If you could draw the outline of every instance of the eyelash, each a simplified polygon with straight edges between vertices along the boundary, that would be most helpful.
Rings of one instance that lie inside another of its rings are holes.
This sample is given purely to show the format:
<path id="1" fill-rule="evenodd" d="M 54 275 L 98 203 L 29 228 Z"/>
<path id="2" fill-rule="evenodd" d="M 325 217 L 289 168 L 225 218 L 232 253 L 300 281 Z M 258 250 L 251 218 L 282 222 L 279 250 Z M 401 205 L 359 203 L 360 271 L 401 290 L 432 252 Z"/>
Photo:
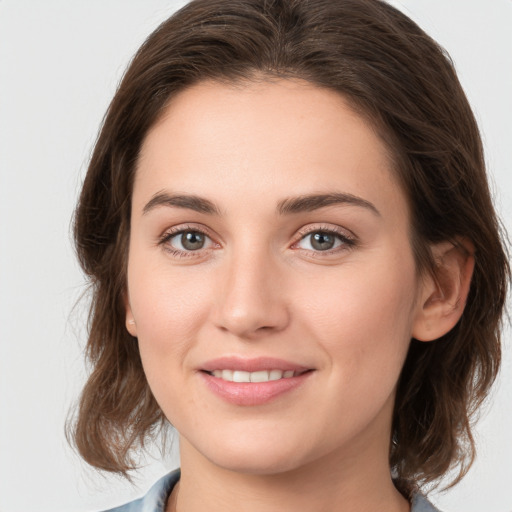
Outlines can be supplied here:
<path id="1" fill-rule="evenodd" d="M 352 233 L 348 235 L 347 230 L 337 229 L 333 227 L 324 225 L 322 226 L 316 226 L 312 228 L 307 228 L 298 232 L 300 237 L 297 241 L 293 243 L 292 247 L 296 246 L 309 235 L 312 235 L 316 233 L 320 233 L 333 236 L 338 240 L 341 241 L 341 245 L 335 248 L 322 251 L 306 250 L 314 257 L 323 257 L 351 250 L 357 245 L 357 239 Z"/>
<path id="2" fill-rule="evenodd" d="M 166 251 L 170 253 L 173 257 L 180 258 L 198 257 L 203 250 L 202 248 L 196 251 L 183 251 L 173 248 L 169 243 L 173 238 L 184 233 L 200 233 L 211 240 L 212 238 L 206 229 L 195 226 L 186 226 L 172 228 L 164 233 L 160 239 L 158 244 L 164 246 Z"/>
<path id="3" fill-rule="evenodd" d="M 319 251 L 303 249 L 316 257 L 326 256 L 353 249 L 358 243 L 356 237 L 352 234 L 348 235 L 345 230 L 338 229 L 328 226 L 317 226 L 310 229 L 298 230 L 299 238 L 292 244 L 292 248 L 296 246 L 309 235 L 320 233 L 333 236 L 341 242 L 341 246 L 323 251 Z M 160 238 L 158 245 L 165 246 L 165 250 L 170 253 L 173 257 L 180 258 L 184 258 L 199 257 L 204 249 L 184 251 L 173 248 L 169 243 L 173 238 L 184 233 L 198 233 L 212 240 L 207 230 L 200 227 L 187 225 L 182 227 L 172 228 L 164 233 Z M 206 249 L 207 251 L 212 249 Z"/>

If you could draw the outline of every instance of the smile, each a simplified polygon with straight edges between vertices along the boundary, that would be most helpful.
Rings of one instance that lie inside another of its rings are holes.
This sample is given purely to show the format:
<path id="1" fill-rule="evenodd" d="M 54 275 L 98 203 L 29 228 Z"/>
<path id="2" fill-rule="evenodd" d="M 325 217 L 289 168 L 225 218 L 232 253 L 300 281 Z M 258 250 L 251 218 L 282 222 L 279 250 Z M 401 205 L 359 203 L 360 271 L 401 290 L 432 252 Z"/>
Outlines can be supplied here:
<path id="1" fill-rule="evenodd" d="M 264 357 L 249 359 L 234 357 L 223 357 L 203 363 L 199 369 L 198 374 L 208 390 L 222 400 L 236 406 L 260 406 L 266 404 L 297 390 L 310 381 L 316 369 L 281 359 Z"/>
<path id="2" fill-rule="evenodd" d="M 252 371 L 253 372 L 227 369 L 219 370 L 215 370 L 209 373 L 215 377 L 229 382 L 246 383 L 257 383 L 273 381 L 290 378 L 300 375 L 302 372 L 287 370 L 286 371 L 277 369 Z"/>

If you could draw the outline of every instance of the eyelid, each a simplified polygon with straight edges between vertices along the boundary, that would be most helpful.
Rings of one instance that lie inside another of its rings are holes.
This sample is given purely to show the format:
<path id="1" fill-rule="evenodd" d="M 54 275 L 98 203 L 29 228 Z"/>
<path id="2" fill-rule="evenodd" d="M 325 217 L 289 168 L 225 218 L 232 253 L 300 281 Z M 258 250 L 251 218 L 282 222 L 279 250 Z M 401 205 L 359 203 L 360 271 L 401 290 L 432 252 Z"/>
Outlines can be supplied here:
<path id="1" fill-rule="evenodd" d="M 212 235 L 210 230 L 204 226 L 196 224 L 187 223 L 167 228 L 158 238 L 157 244 L 164 246 L 165 250 L 172 254 L 175 257 L 183 258 L 198 257 L 204 256 L 204 253 L 215 249 L 212 247 L 202 248 L 194 251 L 192 250 L 182 250 L 172 247 L 168 242 L 175 237 L 185 232 L 195 232 L 200 233 L 209 239 L 214 247 L 215 246 L 220 247 L 220 245 L 215 239 L 214 235 Z"/>
<path id="2" fill-rule="evenodd" d="M 301 228 L 297 232 L 300 237 L 305 236 L 313 232 L 327 232 L 337 234 L 345 238 L 350 239 L 356 240 L 356 236 L 353 232 L 346 228 L 340 226 L 328 224 L 322 223 L 324 224 L 311 224 Z"/>
<path id="3" fill-rule="evenodd" d="M 309 225 L 298 230 L 298 235 L 291 247 L 293 249 L 299 250 L 314 254 L 316 256 L 326 256 L 349 250 L 358 244 L 358 239 L 354 233 L 348 229 L 333 225 L 320 224 L 322 225 Z M 303 249 L 296 246 L 309 235 L 320 232 L 333 235 L 342 241 L 342 245 L 338 247 L 324 251 Z"/>

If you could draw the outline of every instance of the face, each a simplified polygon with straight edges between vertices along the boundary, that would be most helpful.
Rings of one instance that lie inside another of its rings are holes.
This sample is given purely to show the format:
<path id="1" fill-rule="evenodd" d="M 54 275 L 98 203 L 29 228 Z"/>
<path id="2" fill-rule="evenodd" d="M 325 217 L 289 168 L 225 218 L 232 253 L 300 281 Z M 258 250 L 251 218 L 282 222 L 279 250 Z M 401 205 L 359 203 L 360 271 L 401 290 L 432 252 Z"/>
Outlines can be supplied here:
<path id="1" fill-rule="evenodd" d="M 185 90 L 173 99 L 162 119 L 150 130 L 143 144 L 134 184 L 128 266 L 127 329 L 137 337 L 148 382 L 165 415 L 177 429 L 188 456 L 234 471 L 261 473 L 285 472 L 329 457 L 338 462 L 350 459 L 354 453 L 387 458 L 395 388 L 418 317 L 421 289 L 411 250 L 407 201 L 395 179 L 386 148 L 368 123 L 354 113 L 340 95 L 301 81 L 281 81 L 230 87 L 206 81 Z"/>

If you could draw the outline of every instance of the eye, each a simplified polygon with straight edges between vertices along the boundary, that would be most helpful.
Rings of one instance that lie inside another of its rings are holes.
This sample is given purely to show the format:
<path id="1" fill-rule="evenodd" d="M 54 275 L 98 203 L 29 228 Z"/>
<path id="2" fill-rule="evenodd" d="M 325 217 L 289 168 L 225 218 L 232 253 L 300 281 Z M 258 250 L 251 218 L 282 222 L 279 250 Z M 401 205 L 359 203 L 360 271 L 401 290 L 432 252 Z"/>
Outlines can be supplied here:
<path id="1" fill-rule="evenodd" d="M 180 250 L 191 251 L 202 249 L 205 245 L 207 238 L 205 234 L 197 231 L 185 231 L 172 236 L 169 241 L 170 245 Z"/>
<path id="2" fill-rule="evenodd" d="M 213 247 L 214 243 L 208 235 L 202 231 L 195 228 L 181 228 L 169 231 L 164 234 L 160 240 L 160 244 L 164 245 L 166 249 L 175 256 L 180 256 L 184 257 L 193 255 L 192 253 L 211 248 Z"/>
<path id="3" fill-rule="evenodd" d="M 319 252 L 329 252 L 349 248 L 355 245 L 355 240 L 346 235 L 332 229 L 318 229 L 305 233 L 300 233 L 304 236 L 294 245 L 299 248 L 310 251 Z"/>

